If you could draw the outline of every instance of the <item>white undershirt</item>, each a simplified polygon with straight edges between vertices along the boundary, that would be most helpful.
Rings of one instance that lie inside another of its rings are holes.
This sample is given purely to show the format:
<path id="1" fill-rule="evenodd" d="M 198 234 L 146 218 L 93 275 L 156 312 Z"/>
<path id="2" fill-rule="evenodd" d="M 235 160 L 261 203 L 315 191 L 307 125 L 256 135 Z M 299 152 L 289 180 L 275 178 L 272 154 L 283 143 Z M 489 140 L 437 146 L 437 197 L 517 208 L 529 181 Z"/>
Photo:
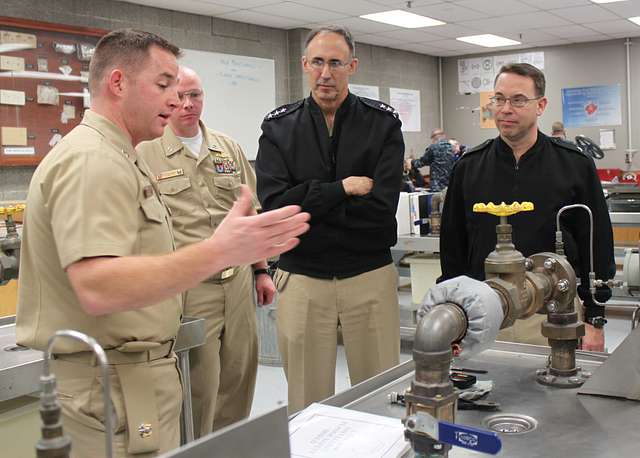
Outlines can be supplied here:
<path id="1" fill-rule="evenodd" d="M 203 135 L 201 129 L 198 129 L 198 134 L 193 137 L 183 137 L 177 136 L 178 139 L 198 158 L 202 146 L 203 140 Z"/>

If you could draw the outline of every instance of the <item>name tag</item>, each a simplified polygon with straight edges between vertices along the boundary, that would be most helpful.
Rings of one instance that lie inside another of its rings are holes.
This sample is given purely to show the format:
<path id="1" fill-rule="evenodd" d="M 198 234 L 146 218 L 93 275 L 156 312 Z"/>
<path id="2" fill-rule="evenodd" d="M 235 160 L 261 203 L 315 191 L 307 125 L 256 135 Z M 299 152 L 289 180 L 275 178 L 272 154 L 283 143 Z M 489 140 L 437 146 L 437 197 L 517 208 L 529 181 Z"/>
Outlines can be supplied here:
<path id="1" fill-rule="evenodd" d="M 156 181 L 161 181 L 167 179 L 184 175 L 184 171 L 181 167 L 180 169 L 176 169 L 162 172 L 156 176 Z"/>

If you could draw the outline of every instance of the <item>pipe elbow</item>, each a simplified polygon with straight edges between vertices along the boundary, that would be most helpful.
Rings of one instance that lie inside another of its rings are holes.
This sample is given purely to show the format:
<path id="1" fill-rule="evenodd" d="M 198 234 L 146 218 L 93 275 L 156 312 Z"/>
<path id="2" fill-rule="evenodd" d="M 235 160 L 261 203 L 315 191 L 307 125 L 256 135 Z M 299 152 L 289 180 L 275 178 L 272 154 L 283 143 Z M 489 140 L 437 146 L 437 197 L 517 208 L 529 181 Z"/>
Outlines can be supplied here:
<path id="1" fill-rule="evenodd" d="M 460 307 L 452 303 L 445 303 L 435 307 L 425 314 L 418 324 L 416 331 L 414 342 L 414 350 L 426 353 L 438 353 L 450 350 L 452 343 L 462 338 L 466 332 L 467 326 L 467 319 L 465 314 Z"/>

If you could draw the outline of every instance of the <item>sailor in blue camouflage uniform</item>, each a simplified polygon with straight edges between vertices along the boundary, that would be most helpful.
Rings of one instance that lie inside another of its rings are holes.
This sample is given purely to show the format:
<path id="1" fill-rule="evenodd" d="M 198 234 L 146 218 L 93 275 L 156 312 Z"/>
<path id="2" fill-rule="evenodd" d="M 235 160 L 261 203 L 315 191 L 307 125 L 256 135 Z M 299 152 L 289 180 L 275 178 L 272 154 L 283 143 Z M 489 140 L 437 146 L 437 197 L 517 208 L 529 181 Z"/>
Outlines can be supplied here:
<path id="1" fill-rule="evenodd" d="M 441 139 L 434 143 L 430 144 L 426 149 L 424 155 L 420 158 L 412 161 L 412 167 L 416 169 L 426 166 L 430 166 L 430 183 L 429 187 L 431 191 L 438 192 L 448 187 L 450 175 L 457 157 L 454 153 L 452 144 L 446 139 Z"/>
<path id="2" fill-rule="evenodd" d="M 395 245 L 397 232 L 395 216 L 403 170 L 404 143 L 398 114 L 390 105 L 348 93 L 348 78 L 357 68 L 352 37 L 345 28 L 326 27 L 310 32 L 302 61 L 311 89 L 310 97 L 274 110 L 264 118 L 256 164 L 257 190 L 263 209 L 268 210 L 295 203 L 311 214 L 311 229 L 290 255 L 281 256 L 274 281 L 279 294 L 277 302 L 278 341 L 288 382 L 289 413 L 334 394 L 338 325 L 341 326 L 351 383 L 356 384 L 397 364 L 399 359 L 399 309 L 397 295 L 397 272 L 392 262 L 390 247 Z"/>

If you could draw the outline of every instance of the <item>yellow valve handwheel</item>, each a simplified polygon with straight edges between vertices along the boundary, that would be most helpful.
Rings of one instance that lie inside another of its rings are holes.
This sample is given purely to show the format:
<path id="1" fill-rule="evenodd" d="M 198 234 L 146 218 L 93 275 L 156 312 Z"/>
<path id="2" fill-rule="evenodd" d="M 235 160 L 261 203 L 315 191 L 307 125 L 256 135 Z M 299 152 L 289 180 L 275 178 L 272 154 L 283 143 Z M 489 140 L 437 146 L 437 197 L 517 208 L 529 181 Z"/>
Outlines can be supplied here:
<path id="1" fill-rule="evenodd" d="M 13 205 L 6 207 L 0 207 L 0 216 L 7 215 L 13 215 L 22 212 L 27 207 L 23 204 L 16 204 L 18 205 Z"/>
<path id="2" fill-rule="evenodd" d="M 497 216 L 510 216 L 525 211 L 534 211 L 534 204 L 531 202 L 521 202 L 523 203 L 514 202 L 510 204 L 503 202 L 499 204 L 494 204 L 492 201 L 487 204 L 481 203 L 477 203 L 473 205 L 473 212 L 480 213 L 488 213 Z"/>

